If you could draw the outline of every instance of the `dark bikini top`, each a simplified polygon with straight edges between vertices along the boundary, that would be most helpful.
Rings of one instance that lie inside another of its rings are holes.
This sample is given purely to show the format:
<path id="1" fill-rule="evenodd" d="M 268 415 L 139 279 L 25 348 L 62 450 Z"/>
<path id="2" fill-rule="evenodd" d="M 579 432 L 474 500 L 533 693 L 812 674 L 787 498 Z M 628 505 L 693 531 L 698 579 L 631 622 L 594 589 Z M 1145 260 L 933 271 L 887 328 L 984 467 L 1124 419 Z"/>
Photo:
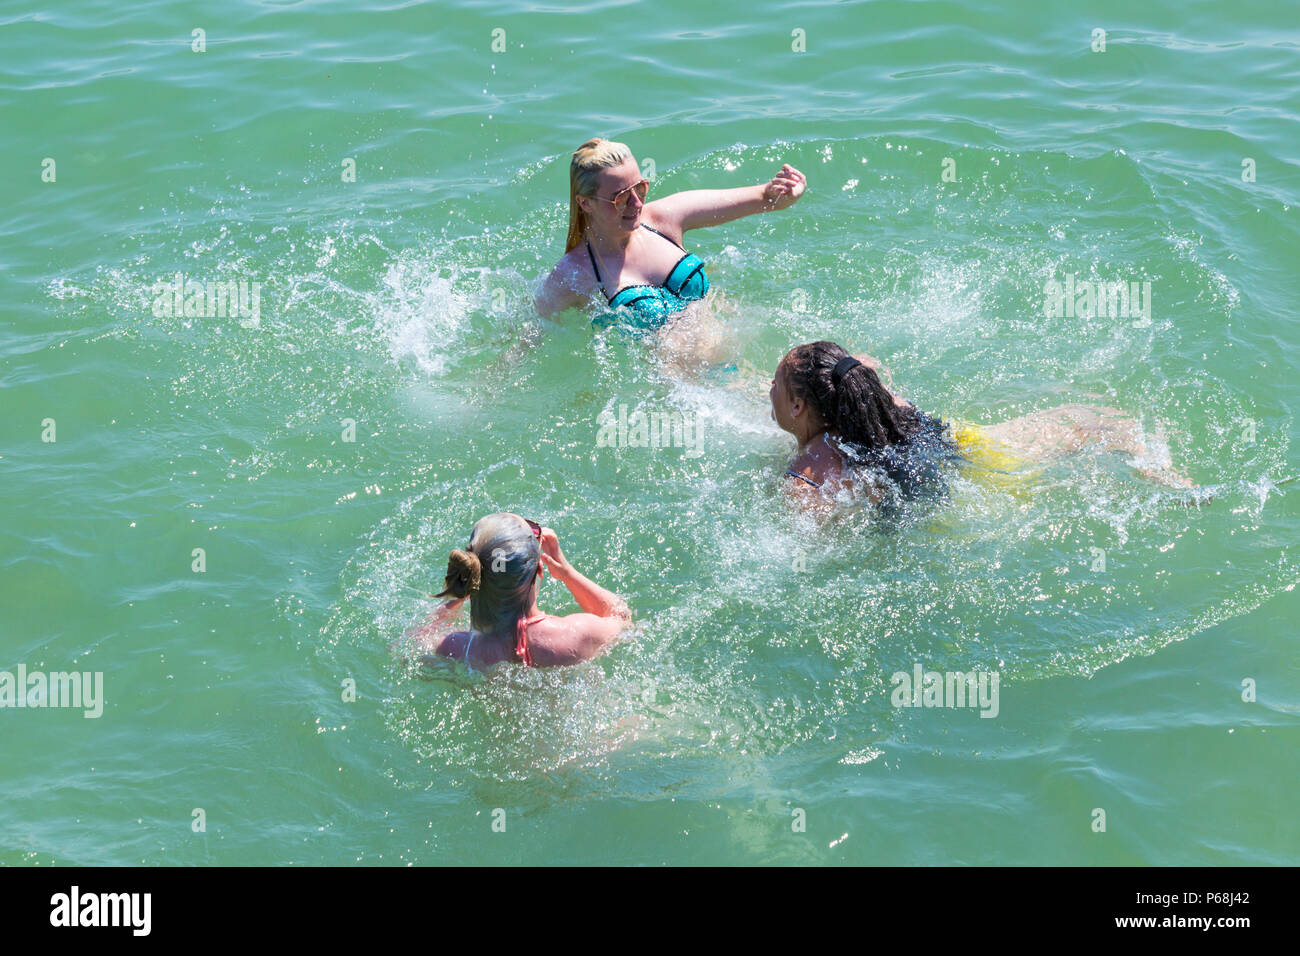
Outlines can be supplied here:
<path id="1" fill-rule="evenodd" d="M 945 434 L 946 423 L 917 410 L 923 428 L 908 444 L 887 446 L 861 453 L 852 464 L 857 468 L 871 469 L 883 474 L 897 490 L 897 494 L 903 499 L 921 498 L 942 490 L 945 484 L 941 466 L 946 462 L 960 460 L 951 439 Z M 796 478 L 819 489 L 822 485 L 788 468 L 784 476 Z"/>

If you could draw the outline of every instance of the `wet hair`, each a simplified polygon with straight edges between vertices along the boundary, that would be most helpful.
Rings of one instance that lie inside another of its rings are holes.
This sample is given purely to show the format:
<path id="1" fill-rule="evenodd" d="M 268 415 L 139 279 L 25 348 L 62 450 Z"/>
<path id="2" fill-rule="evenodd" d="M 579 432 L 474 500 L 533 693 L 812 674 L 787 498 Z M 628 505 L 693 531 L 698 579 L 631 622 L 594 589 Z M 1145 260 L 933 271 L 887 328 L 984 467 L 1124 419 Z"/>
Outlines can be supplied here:
<path id="1" fill-rule="evenodd" d="M 482 518 L 474 525 L 468 548 L 452 550 L 449 557 L 444 590 L 437 597 L 470 598 L 470 627 L 477 633 L 492 635 L 512 635 L 518 642 L 534 595 L 540 558 L 540 545 L 529 525 L 518 516 L 506 513 L 495 513 Z"/>
<path id="2" fill-rule="evenodd" d="M 587 226 L 586 215 L 577 201 L 578 196 L 593 197 L 597 195 L 599 183 L 598 177 L 601 170 L 617 166 L 633 158 L 630 149 L 623 143 L 603 139 L 597 137 L 587 141 L 573 153 L 570 168 L 570 203 L 569 226 L 565 250 L 566 254 L 584 241 Z"/>
<path id="3" fill-rule="evenodd" d="M 841 440 L 865 452 L 897 445 L 909 445 L 925 429 L 925 422 L 914 406 L 898 406 L 873 369 L 854 360 L 843 347 L 826 340 L 796 346 L 781 361 L 786 389 L 791 396 L 802 399 L 818 412 L 830 430 Z"/>

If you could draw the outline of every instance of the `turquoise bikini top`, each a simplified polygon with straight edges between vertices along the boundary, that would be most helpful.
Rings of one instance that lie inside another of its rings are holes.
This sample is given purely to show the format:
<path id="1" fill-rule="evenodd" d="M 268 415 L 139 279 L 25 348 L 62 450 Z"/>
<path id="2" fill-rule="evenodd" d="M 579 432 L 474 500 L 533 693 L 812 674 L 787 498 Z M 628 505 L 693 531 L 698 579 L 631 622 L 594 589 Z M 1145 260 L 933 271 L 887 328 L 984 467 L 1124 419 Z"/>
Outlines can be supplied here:
<path id="1" fill-rule="evenodd" d="M 690 302 L 703 298 L 709 290 L 709 282 L 702 260 L 694 253 L 685 253 L 669 272 L 661 286 L 639 284 L 622 287 L 611 297 L 606 293 L 612 310 L 592 320 L 594 325 L 602 327 L 617 323 L 636 335 L 657 329 L 665 324 L 670 317 L 685 308 Z M 604 286 L 594 254 L 588 241 L 587 247 L 595 275 L 604 292 Z M 675 241 L 643 222 L 644 227 L 682 248 Z"/>

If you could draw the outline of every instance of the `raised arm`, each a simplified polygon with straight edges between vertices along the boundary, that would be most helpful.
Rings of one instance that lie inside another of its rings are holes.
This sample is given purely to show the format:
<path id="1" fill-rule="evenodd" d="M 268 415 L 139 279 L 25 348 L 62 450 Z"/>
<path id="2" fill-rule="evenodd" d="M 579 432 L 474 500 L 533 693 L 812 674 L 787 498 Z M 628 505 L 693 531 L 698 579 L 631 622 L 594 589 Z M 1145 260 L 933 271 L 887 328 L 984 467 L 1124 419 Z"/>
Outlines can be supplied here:
<path id="1" fill-rule="evenodd" d="M 717 190 L 713 189 L 689 190 L 670 195 L 646 205 L 656 219 L 682 233 L 689 230 L 722 224 L 749 215 L 789 207 L 799 199 L 806 187 L 806 180 L 803 174 L 787 163 L 769 182 L 753 186 Z"/>
<path id="2" fill-rule="evenodd" d="M 541 556 L 547 567 L 557 579 L 566 585 L 583 611 L 602 617 L 617 617 L 630 621 L 630 613 L 625 602 L 622 598 L 591 581 L 575 569 L 567 560 L 561 551 L 556 533 L 551 528 L 543 528 L 541 540 Z"/>
<path id="3" fill-rule="evenodd" d="M 567 616 L 566 621 L 572 621 L 575 626 L 575 644 L 582 658 L 592 656 L 615 637 L 631 623 L 631 613 L 624 599 L 593 582 L 575 569 L 567 560 L 560 549 L 556 533 L 550 528 L 543 528 L 541 540 L 541 557 L 548 570 L 567 587 L 584 614 Z"/>

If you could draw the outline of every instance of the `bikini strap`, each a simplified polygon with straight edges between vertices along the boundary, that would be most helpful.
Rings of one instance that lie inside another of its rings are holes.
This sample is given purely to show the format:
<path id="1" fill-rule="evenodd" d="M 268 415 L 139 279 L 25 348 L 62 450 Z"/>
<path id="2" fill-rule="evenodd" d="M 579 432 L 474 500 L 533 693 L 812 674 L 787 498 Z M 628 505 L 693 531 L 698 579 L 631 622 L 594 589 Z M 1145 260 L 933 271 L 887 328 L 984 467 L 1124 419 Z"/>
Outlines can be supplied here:
<path id="1" fill-rule="evenodd" d="M 797 478 L 817 488 L 823 487 L 822 486 L 803 475 L 795 472 L 793 470 L 787 469 L 786 476 Z"/>
<path id="2" fill-rule="evenodd" d="M 590 242 L 586 241 L 585 243 L 598 284 L 601 289 L 602 293 L 606 295 L 607 300 L 612 300 L 605 289 Z"/>
<path id="3" fill-rule="evenodd" d="M 685 253 L 684 247 L 668 236 L 643 221 L 642 226 L 657 234 L 671 242 Z"/>
<path id="4" fill-rule="evenodd" d="M 516 624 L 517 637 L 515 650 L 516 656 L 526 667 L 535 666 L 532 657 L 527 634 L 527 628 L 531 625 L 540 621 L 547 617 L 546 613 L 542 613 L 531 619 L 523 618 Z"/>
<path id="5" fill-rule="evenodd" d="M 525 666 L 534 666 L 527 640 L 526 628 L 544 619 L 549 615 L 541 613 L 535 617 L 523 620 L 523 627 L 519 629 L 519 637 L 516 647 L 516 653 L 520 658 Z M 472 672 L 472 666 L 470 662 L 470 652 L 475 632 L 471 627 L 465 650 L 465 662 L 469 671 Z"/>

